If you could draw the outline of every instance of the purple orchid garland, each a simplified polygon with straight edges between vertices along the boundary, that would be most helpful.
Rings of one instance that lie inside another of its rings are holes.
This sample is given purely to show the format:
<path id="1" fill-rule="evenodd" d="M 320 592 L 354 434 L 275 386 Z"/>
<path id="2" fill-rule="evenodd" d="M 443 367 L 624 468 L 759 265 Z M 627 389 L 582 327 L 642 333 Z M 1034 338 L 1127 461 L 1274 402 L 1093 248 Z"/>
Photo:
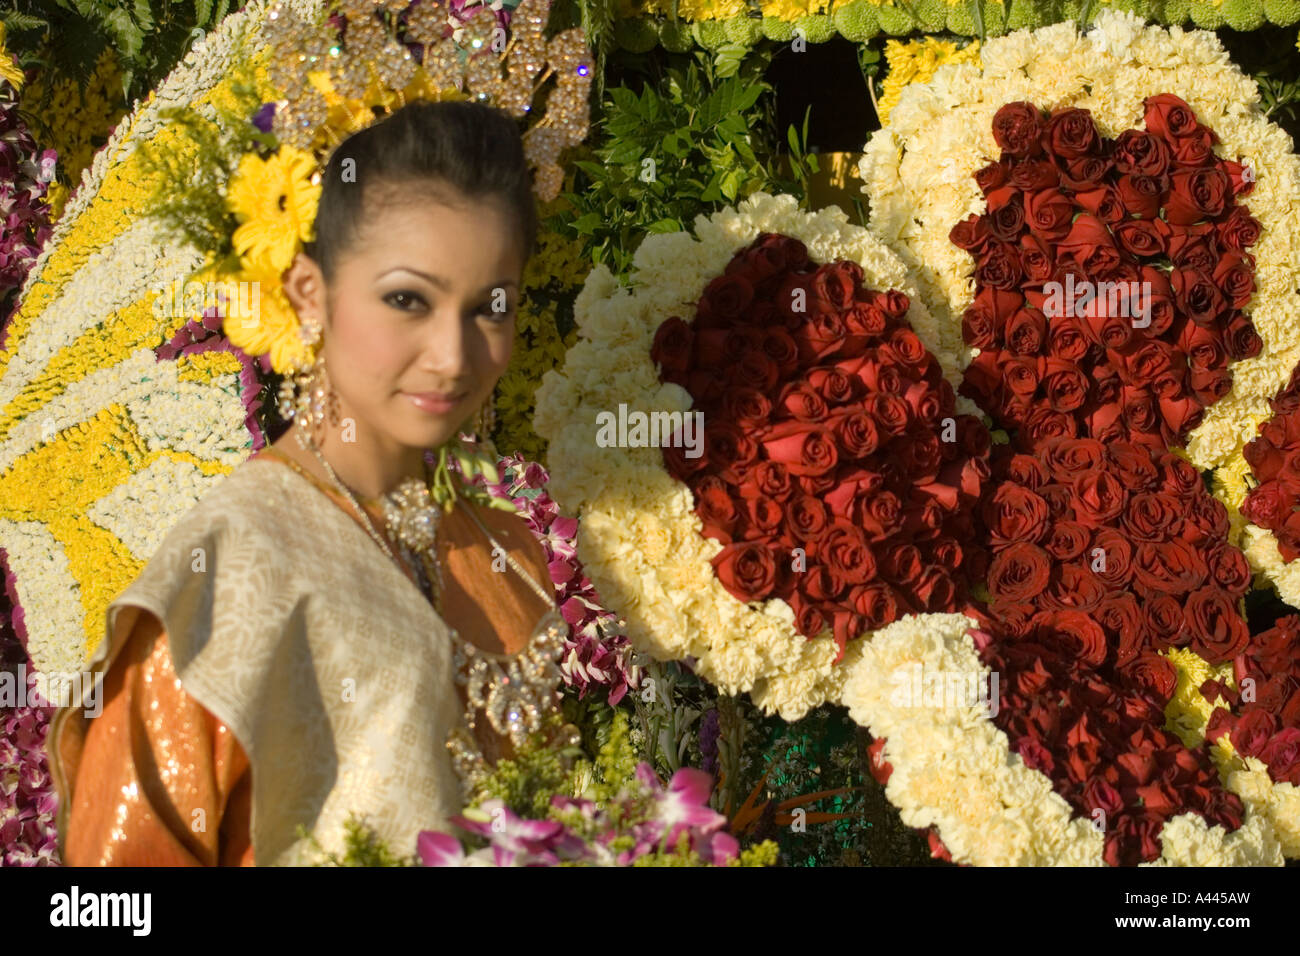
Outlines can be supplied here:
<path id="1" fill-rule="evenodd" d="M 449 819 L 459 829 L 487 840 L 489 846 L 467 853 L 458 837 L 444 832 L 422 831 L 417 840 L 417 853 L 425 866 L 554 866 L 566 861 L 608 866 L 628 866 L 654 851 L 672 853 L 683 834 L 687 835 L 690 847 L 707 865 L 727 865 L 739 856 L 739 842 L 725 830 L 727 819 L 707 806 L 713 783 L 712 775 L 693 768 L 679 768 L 664 788 L 648 763 L 637 765 L 635 778 L 612 803 L 618 805 L 618 814 L 589 800 L 553 795 L 552 806 L 571 823 L 558 819 L 534 820 L 518 817 L 499 799 L 488 800 L 470 812 Z"/>
<path id="2" fill-rule="evenodd" d="M 617 705 L 629 690 L 640 686 L 641 668 L 630 661 L 634 652 L 617 614 L 603 608 L 593 584 L 584 573 L 576 552 L 577 519 L 561 515 L 558 506 L 544 489 L 550 478 L 544 467 L 517 454 L 499 460 L 500 484 L 488 484 L 480 475 L 474 480 L 495 497 L 510 500 L 543 546 L 560 611 L 571 629 L 561 666 L 568 684 L 578 689 L 581 700 L 595 687 L 606 687 L 609 706 Z"/>

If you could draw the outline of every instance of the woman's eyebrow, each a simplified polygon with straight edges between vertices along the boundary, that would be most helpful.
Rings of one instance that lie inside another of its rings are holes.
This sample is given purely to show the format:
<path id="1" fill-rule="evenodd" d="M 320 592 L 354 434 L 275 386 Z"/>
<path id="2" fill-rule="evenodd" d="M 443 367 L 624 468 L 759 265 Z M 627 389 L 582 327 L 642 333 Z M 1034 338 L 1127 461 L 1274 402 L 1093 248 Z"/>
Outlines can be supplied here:
<path id="1" fill-rule="evenodd" d="M 405 271 L 422 277 L 440 289 L 447 290 L 450 286 L 450 281 L 443 277 L 405 266 L 398 266 L 379 274 L 378 279 L 397 271 Z M 514 278 L 504 278 L 485 287 L 483 291 L 487 291 L 500 287 L 515 286 L 519 283 Z"/>

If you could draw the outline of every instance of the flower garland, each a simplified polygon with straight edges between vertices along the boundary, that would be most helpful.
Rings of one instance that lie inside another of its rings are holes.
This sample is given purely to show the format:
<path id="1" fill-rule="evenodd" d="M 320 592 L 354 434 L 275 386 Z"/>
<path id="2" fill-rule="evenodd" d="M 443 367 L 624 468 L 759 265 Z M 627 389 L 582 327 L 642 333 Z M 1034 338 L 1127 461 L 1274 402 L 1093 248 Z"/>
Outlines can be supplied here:
<path id="1" fill-rule="evenodd" d="M 631 661 L 632 648 L 617 617 L 603 606 L 576 553 L 577 520 L 563 516 L 546 490 L 551 477 L 541 465 L 515 455 L 500 460 L 501 482 L 490 483 L 481 475 L 472 479 L 495 497 L 508 501 L 541 543 L 556 593 L 556 601 L 570 629 L 561 666 L 567 684 L 578 690 L 580 699 L 596 688 L 604 689 L 609 706 L 616 706 L 629 690 L 640 686 L 642 669 Z"/>
<path id="2" fill-rule="evenodd" d="M 762 16 L 754 17 L 744 0 L 622 0 L 616 5 L 615 38 L 626 49 L 641 53 L 660 43 L 669 51 L 684 52 L 696 44 L 712 51 L 734 43 L 748 48 L 761 39 L 789 42 L 799 35 L 809 44 L 824 42 L 838 35 L 857 43 L 882 34 L 902 36 L 918 32 L 994 37 L 1023 28 L 1039 28 L 1062 21 L 1080 21 L 1091 9 L 1096 16 L 1122 10 L 1164 24 L 1177 25 L 1190 21 L 1200 28 L 1213 29 L 1226 26 L 1239 31 L 1255 30 L 1267 23 L 1288 27 L 1300 20 L 1300 5 L 1290 0 L 1101 0 L 1094 5 L 1082 0 L 1050 3 L 1045 0 L 982 0 L 978 5 L 961 0 L 853 0 L 844 4 L 818 0 L 762 0 L 754 5 Z"/>
<path id="3" fill-rule="evenodd" d="M 680 384 L 661 383 L 651 354 L 675 353 L 662 323 L 688 309 L 736 301 L 725 270 L 736 254 L 767 232 L 806 244 L 806 258 L 826 264 L 846 260 L 860 269 L 863 288 L 900 290 L 890 296 L 893 333 L 908 362 L 922 361 L 934 324 L 917 299 L 902 262 L 836 207 L 812 214 L 799 211 L 794 197 L 757 194 L 732 209 L 696 219 L 695 233 L 650 235 L 636 252 L 631 289 L 620 288 L 607 268 L 594 269 L 574 305 L 580 340 L 570 351 L 563 372 L 548 372 L 537 392 L 537 431 L 550 442 L 551 492 L 564 508 L 580 518 L 578 553 L 605 601 L 625 615 L 633 644 L 660 659 L 693 658 L 695 671 L 727 693 L 749 692 L 761 708 L 794 720 L 822 702 L 836 699 L 845 668 L 860 652 L 857 627 L 871 617 L 848 606 L 838 627 L 810 637 L 799 631 L 795 611 L 788 602 L 772 597 L 747 603 L 730 591 L 713 569 L 725 543 L 707 538 L 689 487 L 675 479 L 663 460 L 666 452 L 688 462 L 680 449 L 643 446 L 601 447 L 596 440 L 598 413 L 628 417 L 690 412 L 693 398 Z M 810 279 L 826 290 L 827 269 L 791 278 L 803 286 L 811 312 L 819 299 L 807 289 Z M 920 575 L 922 564 L 910 557 L 894 571 Z M 944 381 L 940 366 L 922 376 L 934 388 Z M 880 309 L 863 306 L 865 322 L 885 319 Z M 938 517 L 943 507 L 934 501 L 924 509 L 926 521 Z M 834 337 L 834 320 L 821 329 L 824 344 Z M 696 332 L 717 349 L 719 332 Z M 846 486 L 846 509 L 860 496 Z M 900 304 L 916 335 L 900 323 Z M 957 397 L 954 410 L 964 413 L 969 405 Z M 888 415 L 904 409 L 886 400 Z M 923 459 L 938 448 L 914 449 Z M 731 583 L 747 576 L 742 563 Z M 757 353 L 748 361 L 768 369 Z M 897 383 L 900 373 L 893 369 L 885 378 Z M 750 250 L 751 264 L 765 253 Z M 735 447 L 735 426 L 727 429 Z M 794 436 L 792 448 L 807 441 Z"/>

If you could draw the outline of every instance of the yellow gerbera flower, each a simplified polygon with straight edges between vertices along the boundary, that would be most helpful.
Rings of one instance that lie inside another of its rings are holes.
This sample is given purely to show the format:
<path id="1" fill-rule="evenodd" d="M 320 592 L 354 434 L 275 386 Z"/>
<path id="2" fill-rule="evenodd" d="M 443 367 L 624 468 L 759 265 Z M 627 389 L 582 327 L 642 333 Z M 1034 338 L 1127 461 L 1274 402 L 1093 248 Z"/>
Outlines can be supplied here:
<path id="1" fill-rule="evenodd" d="M 308 351 L 300 337 L 300 320 L 284 292 L 279 272 L 255 266 L 235 276 L 228 277 L 228 284 L 223 290 L 223 330 L 231 343 L 252 357 L 269 353 L 272 367 L 278 373 L 286 373 L 300 367 L 309 360 Z"/>
<path id="2" fill-rule="evenodd" d="M 321 187 L 310 180 L 318 168 L 314 157 L 308 152 L 286 145 L 266 161 L 254 154 L 244 156 L 230 187 L 227 198 L 228 207 L 242 222 L 232 237 L 235 251 L 242 257 L 244 267 L 278 275 L 289 267 L 302 242 L 310 241 Z"/>

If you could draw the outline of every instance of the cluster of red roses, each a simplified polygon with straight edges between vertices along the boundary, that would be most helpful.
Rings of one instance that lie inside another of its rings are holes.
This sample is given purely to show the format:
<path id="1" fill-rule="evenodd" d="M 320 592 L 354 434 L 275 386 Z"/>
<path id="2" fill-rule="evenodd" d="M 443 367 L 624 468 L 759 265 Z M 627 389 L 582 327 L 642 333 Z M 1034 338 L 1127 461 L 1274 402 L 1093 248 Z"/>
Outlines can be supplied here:
<path id="1" fill-rule="evenodd" d="M 1164 710 L 1177 688 L 1177 672 L 1159 650 L 1184 645 L 1214 664 L 1243 654 L 1251 637 L 1235 603 L 1249 588 L 1252 573 L 1241 551 L 1226 544 L 1226 508 L 1207 493 L 1196 468 L 1174 454 L 1131 442 L 1104 444 L 1096 439 L 1049 438 L 1035 444 L 1030 455 L 999 445 L 992 454 L 993 479 L 979 513 L 993 554 L 988 577 L 987 641 L 982 659 L 1003 678 L 1001 709 L 994 719 L 1027 764 L 1052 778 L 1056 791 L 1085 817 L 1104 811 L 1107 862 L 1127 865 L 1159 856 L 1158 833 L 1166 820 L 1190 809 L 1231 829 L 1241 824 L 1240 800 L 1222 789 L 1205 748 L 1190 750 L 1164 728 Z"/>
<path id="2" fill-rule="evenodd" d="M 987 471 L 988 432 L 976 417 L 954 415 L 955 396 L 939 365 L 907 323 L 908 297 L 896 291 L 881 293 L 862 288 L 862 267 L 847 261 L 817 266 L 798 239 L 765 233 L 733 257 L 725 272 L 706 287 L 691 324 L 672 316 L 657 329 L 651 353 L 663 380 L 686 387 L 704 418 L 704 454 L 691 459 L 681 447 L 664 447 L 666 468 L 693 491 L 704 534 L 725 545 L 712 563 L 723 586 L 745 603 L 779 597 L 791 605 L 799 632 L 810 638 L 830 629 L 842 653 L 846 642 L 909 613 L 955 611 L 985 570 L 980 554 L 969 546 L 974 529 L 971 513 Z"/>
<path id="3" fill-rule="evenodd" d="M 962 390 L 996 419 L 1035 440 L 1051 436 L 1089 436 L 1106 442 L 1123 439 L 1163 448 L 1182 444 L 1207 407 L 1230 390 L 1229 362 L 1255 356 L 1263 344 L 1243 309 L 1254 292 L 1254 259 L 1245 251 L 1259 238 L 1260 225 L 1234 197 L 1252 190 L 1254 181 L 1241 164 L 1216 157 L 1211 147 L 1218 139 L 1177 95 L 1164 94 L 1144 100 L 1146 130 L 1129 129 L 1112 141 L 1100 135 L 1088 110 L 1063 107 L 1049 116 L 1027 102 L 1008 103 L 994 115 L 993 132 L 1002 156 L 974 174 L 988 204 L 985 214 L 969 216 L 951 229 L 950 240 L 976 258 L 977 295 L 963 317 L 963 340 L 982 351 L 969 368 Z"/>
<path id="4" fill-rule="evenodd" d="M 1078 644 L 1076 661 L 1081 669 L 1113 668 L 1138 678 L 1167 702 L 1176 684 L 1173 668 L 1156 650 L 1185 645 L 1212 664 L 1233 659 L 1245 649 L 1251 636 L 1235 605 L 1250 587 L 1251 570 L 1241 550 L 1227 544 L 1228 516 L 1225 506 L 1206 492 L 1200 475 L 1189 462 L 1169 452 L 1127 442 L 1106 445 L 1095 439 L 1049 438 L 1035 445 L 1032 456 L 997 446 L 992 472 L 1003 480 L 993 483 L 980 511 L 993 555 L 988 576 L 990 611 L 1014 638 L 1027 638 L 1046 628 L 1070 632 Z"/>
<path id="5" fill-rule="evenodd" d="M 1112 667 L 1095 665 L 1085 657 L 1101 658 L 1107 643 L 1088 613 L 1069 611 L 1051 613 L 1022 638 L 1008 640 L 990 636 L 981 653 L 986 664 L 1002 676 L 1002 708 L 993 719 L 1028 766 L 1048 775 L 1055 789 L 1084 818 L 1101 823 L 1104 831 L 1104 858 L 1109 865 L 1132 865 L 1160 857 L 1159 834 L 1166 820 L 1188 811 L 1200 813 L 1209 824 L 1236 830 L 1243 818 L 1241 798 L 1223 788 L 1205 747 L 1190 749 L 1165 728 L 1164 708 L 1174 689 L 1175 677 L 1166 659 L 1142 651 L 1121 678 Z"/>
<path id="6" fill-rule="evenodd" d="M 978 520 L 992 554 L 988 575 L 989 607 L 976 611 L 982 660 L 1004 677 L 1001 707 L 994 719 L 1026 763 L 1051 777 L 1056 791 L 1085 817 L 1105 813 L 1105 860 L 1124 865 L 1159 857 L 1159 831 L 1170 817 L 1191 810 L 1231 830 L 1241 823 L 1242 801 L 1221 787 L 1205 746 L 1189 749 L 1162 727 L 1178 678 L 1162 649 L 1185 645 L 1211 663 L 1251 660 L 1258 646 L 1236 606 L 1252 580 L 1244 554 L 1227 543 L 1228 515 L 1187 461 L 1169 452 L 1231 386 L 1227 363 L 1259 352 L 1260 340 L 1242 309 L 1254 291 L 1253 260 L 1244 250 L 1258 238 L 1259 226 L 1232 198 L 1250 188 L 1239 165 L 1217 159 L 1210 148 L 1217 139 L 1178 97 L 1163 95 L 1145 100 L 1147 131 L 1127 130 L 1112 142 L 1100 137 L 1087 111 L 1064 108 L 1047 118 L 1030 103 L 1008 103 L 993 119 L 1002 158 L 975 174 L 988 200 L 988 213 L 957 224 L 950 239 L 978 259 L 976 300 L 964 317 L 963 338 L 983 351 L 967 370 L 962 389 L 1012 433 L 1012 444 L 996 448 Z M 1076 311 L 1058 309 L 1060 288 L 1117 281 L 1150 281 L 1149 326 L 1096 297 Z M 1169 277 L 1155 265 L 1166 258 L 1173 264 Z"/>
<path id="7" fill-rule="evenodd" d="M 1271 402 L 1272 417 L 1259 427 L 1259 435 L 1244 447 L 1244 456 L 1259 484 L 1248 493 L 1240 511 L 1251 523 L 1274 532 L 1282 558 L 1289 563 L 1300 555 L 1300 461 L 1295 454 L 1300 451 L 1300 366 L 1296 367 L 1287 384 Z"/>
<path id="8" fill-rule="evenodd" d="M 1241 755 L 1260 759 L 1267 764 L 1271 779 L 1300 786 L 1300 615 L 1290 615 L 1277 621 L 1273 627 L 1254 636 L 1249 647 L 1234 660 L 1235 690 L 1223 683 L 1209 680 L 1199 690 L 1210 701 L 1221 695 L 1233 710 L 1217 707 L 1208 721 L 1206 739 L 1215 740 L 1226 732 L 1234 749 Z M 1253 699 L 1247 699 L 1242 689 L 1252 687 Z"/>

